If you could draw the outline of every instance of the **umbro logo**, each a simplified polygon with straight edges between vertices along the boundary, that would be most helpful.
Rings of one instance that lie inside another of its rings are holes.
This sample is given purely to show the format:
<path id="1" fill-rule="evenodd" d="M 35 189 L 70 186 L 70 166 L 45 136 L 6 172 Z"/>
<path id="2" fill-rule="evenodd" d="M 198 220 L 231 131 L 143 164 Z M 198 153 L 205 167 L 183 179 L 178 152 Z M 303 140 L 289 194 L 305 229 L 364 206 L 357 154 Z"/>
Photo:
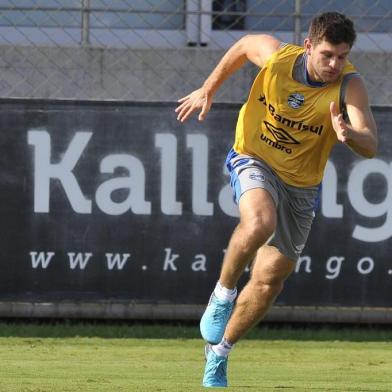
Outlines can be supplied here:
<path id="1" fill-rule="evenodd" d="M 300 144 L 297 140 L 292 137 L 288 132 L 281 128 L 277 128 L 265 120 L 264 122 L 267 128 L 271 133 L 277 142 L 288 144 Z"/>
<path id="2" fill-rule="evenodd" d="M 305 244 L 301 244 L 299 245 L 294 245 L 295 253 L 299 256 L 302 252 L 305 246 Z"/>
<path id="3" fill-rule="evenodd" d="M 292 148 L 288 145 L 299 144 L 301 143 L 292 137 L 288 132 L 281 128 L 277 128 L 265 120 L 264 122 L 268 130 L 273 136 L 274 140 L 269 137 L 263 133 L 261 134 L 260 139 L 264 142 L 270 146 L 288 154 L 292 154 Z"/>

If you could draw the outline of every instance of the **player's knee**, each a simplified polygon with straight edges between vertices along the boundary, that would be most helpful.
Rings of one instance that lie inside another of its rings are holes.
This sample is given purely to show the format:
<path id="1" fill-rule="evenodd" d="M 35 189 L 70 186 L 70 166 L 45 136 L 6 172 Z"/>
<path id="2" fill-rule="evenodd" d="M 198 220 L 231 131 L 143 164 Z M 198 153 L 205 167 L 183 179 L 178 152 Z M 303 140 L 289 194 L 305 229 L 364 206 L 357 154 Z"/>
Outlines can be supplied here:
<path id="1" fill-rule="evenodd" d="M 275 224 L 274 220 L 266 217 L 252 217 L 243 222 L 243 226 L 246 232 L 246 237 L 253 243 L 257 244 L 258 247 L 264 244 L 273 233 L 275 229 Z"/>
<path id="2" fill-rule="evenodd" d="M 284 283 L 282 280 L 281 282 L 277 282 L 267 283 L 263 285 L 263 290 L 266 295 L 271 298 L 275 298 L 281 293 L 283 289 Z"/>
<path id="3" fill-rule="evenodd" d="M 280 294 L 283 289 L 284 285 L 284 280 L 279 278 L 266 280 L 261 278 L 259 280 L 257 277 L 253 276 L 250 282 L 257 293 L 260 296 L 275 297 Z"/>

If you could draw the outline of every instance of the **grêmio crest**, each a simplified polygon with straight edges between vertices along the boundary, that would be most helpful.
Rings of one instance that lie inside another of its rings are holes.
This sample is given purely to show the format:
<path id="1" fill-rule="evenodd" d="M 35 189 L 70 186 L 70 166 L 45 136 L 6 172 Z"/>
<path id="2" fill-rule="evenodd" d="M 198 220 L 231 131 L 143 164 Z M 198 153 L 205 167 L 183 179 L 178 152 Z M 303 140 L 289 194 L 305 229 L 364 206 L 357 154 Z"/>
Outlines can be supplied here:
<path id="1" fill-rule="evenodd" d="M 303 95 L 299 93 L 293 93 L 289 95 L 288 100 L 288 104 L 291 108 L 296 109 L 297 109 L 304 104 L 305 99 Z"/>

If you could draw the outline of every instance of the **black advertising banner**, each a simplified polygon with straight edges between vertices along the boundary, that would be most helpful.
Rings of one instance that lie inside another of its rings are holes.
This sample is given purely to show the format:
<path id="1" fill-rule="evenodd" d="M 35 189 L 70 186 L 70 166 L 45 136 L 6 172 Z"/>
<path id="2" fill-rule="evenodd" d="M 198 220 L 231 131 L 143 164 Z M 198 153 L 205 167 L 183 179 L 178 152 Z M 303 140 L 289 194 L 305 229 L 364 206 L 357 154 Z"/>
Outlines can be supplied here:
<path id="1" fill-rule="evenodd" d="M 201 123 L 194 119 L 185 124 L 177 123 L 173 104 L 24 101 L 3 100 L 0 112 L 1 184 L 0 293 L 0 301 L 126 301 L 143 304 L 205 304 L 216 281 L 227 242 L 238 220 L 237 208 L 233 202 L 224 160 L 233 141 L 238 105 L 215 104 L 206 121 Z M 392 140 L 387 135 L 392 126 L 391 109 L 373 108 L 380 134 L 379 154 L 375 159 L 363 160 L 341 145 L 336 148 L 327 166 L 320 207 L 304 252 L 277 303 L 283 305 L 388 307 L 392 305 L 392 261 L 391 257 L 392 217 Z"/>

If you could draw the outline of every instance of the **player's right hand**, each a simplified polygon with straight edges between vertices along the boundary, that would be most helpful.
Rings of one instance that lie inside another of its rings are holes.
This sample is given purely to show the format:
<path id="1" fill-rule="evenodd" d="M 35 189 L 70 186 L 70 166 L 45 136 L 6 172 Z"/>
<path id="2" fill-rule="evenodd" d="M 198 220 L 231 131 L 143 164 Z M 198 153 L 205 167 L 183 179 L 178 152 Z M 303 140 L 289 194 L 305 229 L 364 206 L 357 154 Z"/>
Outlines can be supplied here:
<path id="1" fill-rule="evenodd" d="M 203 121 L 206 115 L 209 111 L 211 107 L 212 103 L 212 97 L 209 96 L 203 87 L 194 91 L 188 95 L 178 100 L 179 106 L 174 110 L 177 114 L 177 121 L 184 122 L 191 117 L 193 113 L 200 110 L 198 118 L 199 121 Z"/>
<path id="2" fill-rule="evenodd" d="M 347 143 L 350 139 L 350 133 L 352 132 L 351 129 L 348 124 L 344 121 L 343 114 L 339 112 L 337 106 L 335 102 L 331 102 L 330 104 L 331 122 L 332 120 L 333 129 L 335 130 L 336 134 L 338 140 L 343 143 Z"/>

